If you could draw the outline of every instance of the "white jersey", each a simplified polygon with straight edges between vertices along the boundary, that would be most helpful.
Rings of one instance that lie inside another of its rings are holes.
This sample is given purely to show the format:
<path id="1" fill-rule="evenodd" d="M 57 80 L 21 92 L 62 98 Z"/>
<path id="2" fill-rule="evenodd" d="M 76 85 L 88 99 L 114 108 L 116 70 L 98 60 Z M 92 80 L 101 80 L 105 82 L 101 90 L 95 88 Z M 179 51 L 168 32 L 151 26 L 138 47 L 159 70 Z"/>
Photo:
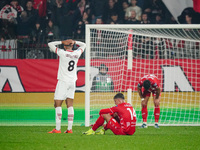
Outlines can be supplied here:
<path id="1" fill-rule="evenodd" d="M 55 45 L 58 45 L 63 43 L 60 41 L 54 41 L 56 42 L 52 42 L 48 43 L 48 47 L 49 46 L 51 51 L 55 52 L 59 57 L 59 65 L 57 79 L 68 82 L 75 82 L 77 79 L 77 65 L 79 57 L 80 57 L 84 50 L 86 46 L 86 44 L 82 42 L 77 41 L 74 43 L 80 46 L 77 50 L 71 51 L 73 50 L 66 50 L 66 51 L 62 49 L 56 47 Z"/>

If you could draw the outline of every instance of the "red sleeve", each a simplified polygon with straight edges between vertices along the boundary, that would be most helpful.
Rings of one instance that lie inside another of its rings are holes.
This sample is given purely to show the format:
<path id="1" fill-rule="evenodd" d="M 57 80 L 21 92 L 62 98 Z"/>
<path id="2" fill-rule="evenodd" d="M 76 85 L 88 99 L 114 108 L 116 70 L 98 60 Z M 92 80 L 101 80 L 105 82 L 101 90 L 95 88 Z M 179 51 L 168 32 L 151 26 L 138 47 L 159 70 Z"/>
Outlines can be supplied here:
<path id="1" fill-rule="evenodd" d="M 113 111 L 109 108 L 105 109 L 101 109 L 99 113 L 99 115 L 104 114 L 113 113 Z"/>

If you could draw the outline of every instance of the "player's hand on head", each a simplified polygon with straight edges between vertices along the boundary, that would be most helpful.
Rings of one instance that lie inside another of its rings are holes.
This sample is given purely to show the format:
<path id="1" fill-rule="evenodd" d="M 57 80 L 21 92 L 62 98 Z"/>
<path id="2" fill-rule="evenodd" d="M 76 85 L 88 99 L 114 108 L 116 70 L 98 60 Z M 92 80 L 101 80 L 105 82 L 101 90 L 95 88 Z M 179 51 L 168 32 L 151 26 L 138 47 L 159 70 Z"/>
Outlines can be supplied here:
<path id="1" fill-rule="evenodd" d="M 75 41 L 71 39 L 66 40 L 62 41 L 62 44 L 65 45 L 69 45 L 73 46 L 75 43 Z"/>

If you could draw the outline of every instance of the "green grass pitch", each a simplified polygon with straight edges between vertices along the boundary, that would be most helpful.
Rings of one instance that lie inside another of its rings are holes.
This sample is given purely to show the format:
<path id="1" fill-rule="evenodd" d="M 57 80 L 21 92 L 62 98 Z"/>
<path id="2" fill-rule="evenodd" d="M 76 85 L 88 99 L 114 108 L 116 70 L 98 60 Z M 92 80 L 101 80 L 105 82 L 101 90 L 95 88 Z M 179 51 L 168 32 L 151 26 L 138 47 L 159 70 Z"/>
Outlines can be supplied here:
<path id="1" fill-rule="evenodd" d="M 200 149 L 200 126 L 195 127 L 183 126 L 181 127 L 177 126 L 171 127 L 167 127 L 161 126 L 159 130 L 152 127 L 148 127 L 147 129 L 139 129 L 139 127 L 136 127 L 136 131 L 134 135 L 130 136 L 118 136 L 114 135 L 111 131 L 106 131 L 106 135 L 89 135 L 91 136 L 82 135 L 82 132 L 86 131 L 90 128 L 78 126 L 73 126 L 73 134 L 63 134 L 65 133 L 57 134 L 48 134 L 47 132 L 53 129 L 53 126 L 0 126 L 1 131 L 0 134 L 0 150 L 13 150 L 11 149 L 19 150 L 56 150 L 60 150 L 64 149 L 71 150 L 130 150 L 190 150 L 196 150 Z M 62 133 L 68 128 L 62 125 Z"/>

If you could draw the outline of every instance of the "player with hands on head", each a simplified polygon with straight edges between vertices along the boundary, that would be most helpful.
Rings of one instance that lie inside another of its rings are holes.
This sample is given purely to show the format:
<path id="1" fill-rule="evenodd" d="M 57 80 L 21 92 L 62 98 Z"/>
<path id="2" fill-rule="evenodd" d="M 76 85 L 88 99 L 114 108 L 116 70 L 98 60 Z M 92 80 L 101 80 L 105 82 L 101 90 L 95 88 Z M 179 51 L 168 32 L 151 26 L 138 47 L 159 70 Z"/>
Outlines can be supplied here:
<path id="1" fill-rule="evenodd" d="M 116 106 L 109 108 L 105 109 L 101 109 L 99 113 L 99 117 L 96 121 L 92 128 L 82 134 L 88 135 L 101 134 L 105 134 L 105 132 L 108 128 L 109 129 L 116 135 L 131 135 L 135 133 L 136 119 L 136 114 L 134 109 L 131 104 L 125 102 L 124 97 L 125 96 L 121 93 L 119 93 L 114 96 L 114 101 Z M 104 127 L 98 131 L 96 131 L 98 128 L 104 124 L 104 121 L 108 122 L 107 123 Z"/>
<path id="2" fill-rule="evenodd" d="M 50 47 L 50 51 L 54 52 L 55 53 L 59 56 L 59 65 L 57 77 L 58 80 L 54 96 L 54 104 L 56 115 L 56 128 L 49 132 L 47 133 L 61 133 L 61 126 L 62 110 L 62 106 L 61 108 L 64 99 L 68 110 L 68 129 L 63 133 L 72 133 L 72 127 L 73 123 L 74 115 L 73 103 L 75 90 L 77 77 L 77 66 L 78 60 L 81 55 L 86 47 L 86 44 L 82 42 L 69 39 L 70 40 L 59 41 L 49 42 L 48 45 Z M 79 47 L 78 49 L 73 51 L 72 49 L 74 44 L 78 45 Z M 64 45 L 64 49 L 59 49 L 61 48 L 56 47 L 56 45 L 60 45 L 62 44 Z"/>
<path id="3" fill-rule="evenodd" d="M 148 112 L 147 107 L 148 101 L 150 97 L 151 93 L 152 93 L 154 104 L 155 108 L 154 108 L 155 126 L 153 127 L 158 128 L 159 128 L 158 123 L 160 115 L 160 106 L 159 108 L 160 102 L 161 91 L 160 84 L 158 78 L 154 75 L 153 74 L 149 74 L 142 77 L 139 82 L 137 88 L 137 90 L 141 99 L 142 113 L 143 123 L 140 128 L 147 128 L 147 118 Z"/>

